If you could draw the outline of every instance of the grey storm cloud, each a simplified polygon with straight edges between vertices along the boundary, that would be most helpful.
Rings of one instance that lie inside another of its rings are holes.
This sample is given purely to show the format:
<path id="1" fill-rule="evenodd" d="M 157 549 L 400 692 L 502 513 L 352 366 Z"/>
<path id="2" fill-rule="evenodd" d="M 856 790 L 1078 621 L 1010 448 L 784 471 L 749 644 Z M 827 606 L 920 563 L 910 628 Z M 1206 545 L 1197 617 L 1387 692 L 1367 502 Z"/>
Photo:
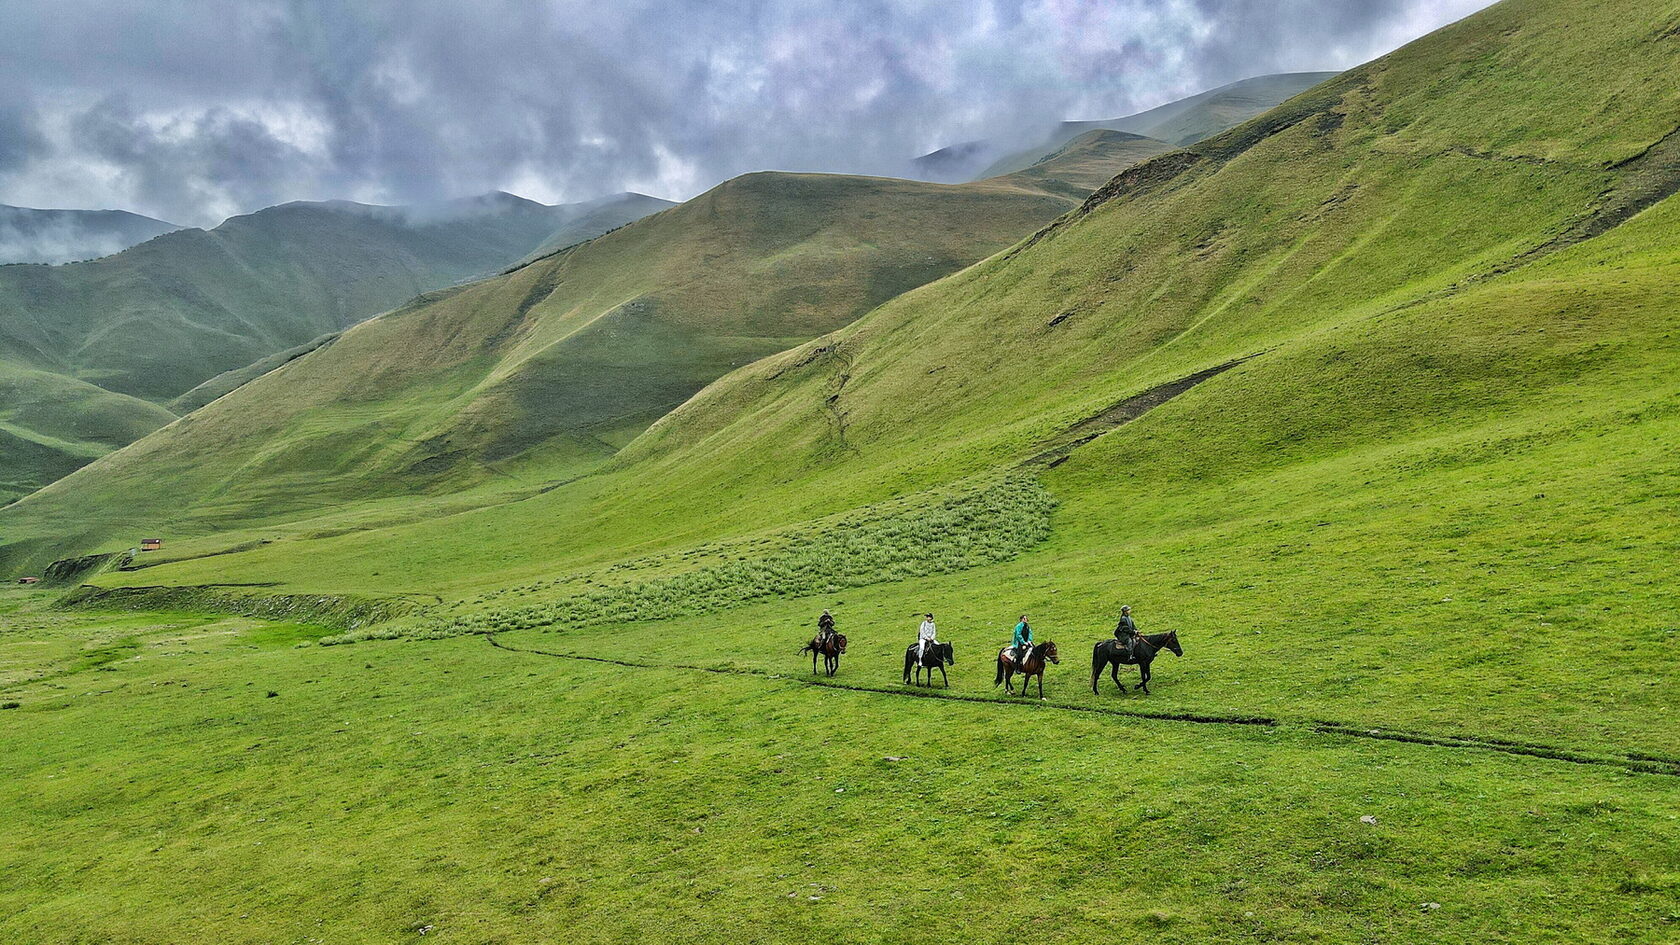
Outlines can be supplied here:
<path id="1" fill-rule="evenodd" d="M 549 201 L 579 200 L 627 189 L 682 199 L 738 173 L 767 168 L 898 174 L 915 154 L 969 138 L 1020 135 L 1059 119 L 1115 117 L 1254 74 L 1347 68 L 1486 5 L 1488 0 L 1002 0 L 962 4 L 924 0 L 798 0 L 794 2 L 532 2 L 528 0 L 243 0 L 224 3 L 115 0 L 0 1 L 0 202 L 38 206 L 118 207 L 188 223 L 213 223 L 222 216 L 292 199 L 346 198 L 374 202 L 416 202 L 502 189 Z"/>

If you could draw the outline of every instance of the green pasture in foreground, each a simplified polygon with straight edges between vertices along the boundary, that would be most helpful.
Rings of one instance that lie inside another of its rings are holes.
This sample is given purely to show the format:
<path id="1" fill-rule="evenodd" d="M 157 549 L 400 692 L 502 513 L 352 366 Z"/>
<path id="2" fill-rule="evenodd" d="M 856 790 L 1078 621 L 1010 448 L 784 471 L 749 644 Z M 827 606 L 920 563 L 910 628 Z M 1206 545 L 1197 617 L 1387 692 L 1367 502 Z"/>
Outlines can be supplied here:
<path id="1" fill-rule="evenodd" d="M 0 594 L 8 626 L 26 625 L 57 674 L 23 682 L 19 634 L 1 636 L 7 709 L 0 727 L 0 870 L 0 936 L 9 941 L 239 942 L 568 941 L 1049 941 L 1671 941 L 1680 925 L 1675 777 L 1535 758 L 1316 734 L 1305 728 L 1208 725 L 819 688 L 800 680 L 790 629 L 688 639 L 687 658 L 705 661 L 714 647 L 784 654 L 785 677 L 628 668 L 494 649 L 482 639 L 297 648 L 298 629 L 242 619 L 43 612 L 41 595 Z M 78 667 L 64 662 L 78 640 L 100 648 L 114 634 L 130 641 L 122 658 Z M 1150 709 L 1174 707 L 1177 675 L 1202 656 L 1165 668 Z M 892 675 L 872 654 L 845 665 L 841 681 Z M 501 638 L 509 645 L 552 645 L 554 638 L 526 631 Z M 964 687 L 985 671 L 970 657 L 955 668 Z M 1078 671 L 1064 664 L 1051 679 L 1059 692 Z"/>

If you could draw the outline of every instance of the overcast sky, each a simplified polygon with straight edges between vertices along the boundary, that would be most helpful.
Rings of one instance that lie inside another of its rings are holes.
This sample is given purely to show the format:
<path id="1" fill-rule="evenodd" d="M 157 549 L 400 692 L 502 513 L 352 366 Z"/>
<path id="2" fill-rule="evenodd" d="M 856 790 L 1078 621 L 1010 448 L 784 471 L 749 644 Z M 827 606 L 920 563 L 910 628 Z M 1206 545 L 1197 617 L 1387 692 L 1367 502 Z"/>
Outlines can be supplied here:
<path id="1" fill-rule="evenodd" d="M 290 199 L 344 198 L 380 203 L 412 202 L 503 189 L 548 202 L 578 200 L 629 189 L 682 200 L 734 174 L 767 168 L 896 174 L 913 155 L 970 138 L 1005 135 L 1053 119 L 1112 118 L 1258 73 L 1345 69 L 1487 5 L 1488 0 L 1006 0 L 966 3 L 913 0 L 804 0 L 797 2 L 582 0 L 0 0 L 0 203 L 45 207 L 122 208 L 196 226 Z"/>

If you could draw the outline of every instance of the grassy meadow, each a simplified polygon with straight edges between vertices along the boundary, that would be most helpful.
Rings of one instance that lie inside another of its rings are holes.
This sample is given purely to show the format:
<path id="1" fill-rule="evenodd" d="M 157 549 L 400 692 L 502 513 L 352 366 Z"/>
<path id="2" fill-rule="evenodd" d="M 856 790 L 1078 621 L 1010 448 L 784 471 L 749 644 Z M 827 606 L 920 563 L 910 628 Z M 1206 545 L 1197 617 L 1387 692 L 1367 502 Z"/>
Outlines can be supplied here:
<path id="1" fill-rule="evenodd" d="M 1675 777 L 1591 764 L 1324 734 L 1301 726 L 1218 725 L 847 690 L 807 684 L 791 653 L 795 632 L 740 626 L 695 638 L 700 650 L 787 648 L 779 673 L 747 674 L 617 666 L 489 647 L 482 638 L 299 648 L 306 629 L 234 618 L 37 611 L 43 598 L 6 594 L 7 620 L 29 626 L 30 643 L 4 637 L 6 718 L 0 794 L 10 814 L 0 853 L 8 877 L 0 928 L 11 941 L 439 941 L 795 940 L 1095 940 L 1669 941 L 1676 926 Z M 1168 666 L 1147 709 L 1178 709 L 1202 678 Z M 977 646 L 959 656 L 956 692 L 977 689 Z M 888 682 L 867 655 L 845 665 L 842 679 Z M 65 639 L 103 648 L 99 659 L 73 657 Z M 508 635 L 507 646 L 561 642 L 533 633 Z M 611 638 L 610 653 L 645 647 Z M 1183 667 L 1205 658 L 1192 641 Z"/>

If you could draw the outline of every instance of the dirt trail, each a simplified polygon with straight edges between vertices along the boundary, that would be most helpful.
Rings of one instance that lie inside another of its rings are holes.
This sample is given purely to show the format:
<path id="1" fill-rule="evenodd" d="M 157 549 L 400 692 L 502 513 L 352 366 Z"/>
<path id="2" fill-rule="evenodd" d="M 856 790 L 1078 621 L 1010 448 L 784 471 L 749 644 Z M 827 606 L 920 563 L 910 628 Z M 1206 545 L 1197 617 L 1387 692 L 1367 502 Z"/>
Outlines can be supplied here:
<path id="1" fill-rule="evenodd" d="M 1262 716 L 1164 712 L 1059 703 L 1002 696 L 981 696 L 929 689 L 866 686 L 835 682 L 825 677 L 803 678 L 798 673 L 774 673 L 764 670 L 630 661 L 581 654 L 563 653 L 505 644 L 492 633 L 483 635 L 491 646 L 508 652 L 639 669 L 700 672 L 717 675 L 748 677 L 866 694 L 1002 705 L 1032 710 L 1073 712 L 1182 723 L 1271 728 L 1296 728 L 1319 734 L 1371 740 L 1401 742 L 1440 748 L 1478 750 L 1620 769 L 1624 771 L 1680 777 L 1680 759 L 1635 752 L 1588 752 L 1520 740 L 1427 733 L 1306 718 L 1284 720 Z"/>
<path id="2" fill-rule="evenodd" d="M 1127 398 L 1094 415 L 1076 423 L 1059 437 L 1060 442 L 1039 452 L 1020 463 L 1021 468 L 1059 465 L 1076 449 L 1166 403 L 1205 381 L 1235 367 L 1256 356 L 1250 354 L 1159 385 Z"/>

